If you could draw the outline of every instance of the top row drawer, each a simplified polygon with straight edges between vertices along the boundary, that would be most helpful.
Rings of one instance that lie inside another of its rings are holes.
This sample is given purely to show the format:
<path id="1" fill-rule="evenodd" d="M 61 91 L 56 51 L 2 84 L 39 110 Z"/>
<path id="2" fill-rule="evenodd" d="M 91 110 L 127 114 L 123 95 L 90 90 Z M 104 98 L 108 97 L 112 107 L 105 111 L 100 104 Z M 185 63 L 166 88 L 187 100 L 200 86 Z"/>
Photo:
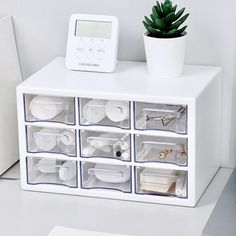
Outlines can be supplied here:
<path id="1" fill-rule="evenodd" d="M 170 131 L 182 134 L 187 134 L 187 105 L 158 104 L 154 103 L 134 102 L 134 129 L 141 130 L 157 130 Z M 131 102 L 127 101 L 108 100 L 84 98 L 79 98 L 79 124 L 82 126 L 104 126 L 117 127 L 123 129 L 131 129 Z M 25 118 L 26 122 L 56 122 L 71 125 L 76 125 L 75 98 L 67 97 L 59 97 L 24 94 Z"/>

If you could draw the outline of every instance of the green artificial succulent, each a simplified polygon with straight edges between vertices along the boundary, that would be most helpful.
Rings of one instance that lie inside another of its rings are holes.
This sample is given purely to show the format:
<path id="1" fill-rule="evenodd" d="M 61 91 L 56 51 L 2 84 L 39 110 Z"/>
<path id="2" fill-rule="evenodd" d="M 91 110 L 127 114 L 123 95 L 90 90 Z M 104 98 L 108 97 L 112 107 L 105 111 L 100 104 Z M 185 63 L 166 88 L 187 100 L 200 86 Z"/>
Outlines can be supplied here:
<path id="1" fill-rule="evenodd" d="M 188 18 L 189 14 L 185 14 L 183 17 L 183 14 L 186 8 L 183 8 L 180 10 L 176 12 L 177 8 L 177 5 L 173 6 L 171 0 L 165 0 L 163 4 L 162 2 L 161 5 L 157 0 L 156 5 L 154 5 L 152 9 L 152 13 L 149 19 L 146 15 L 145 17 L 145 21 L 142 22 L 149 33 L 148 35 L 152 37 L 159 38 L 170 38 L 179 37 L 185 35 L 186 33 L 185 31 L 187 27 L 187 25 L 184 26 L 180 28 L 180 27 L 185 21 Z"/>

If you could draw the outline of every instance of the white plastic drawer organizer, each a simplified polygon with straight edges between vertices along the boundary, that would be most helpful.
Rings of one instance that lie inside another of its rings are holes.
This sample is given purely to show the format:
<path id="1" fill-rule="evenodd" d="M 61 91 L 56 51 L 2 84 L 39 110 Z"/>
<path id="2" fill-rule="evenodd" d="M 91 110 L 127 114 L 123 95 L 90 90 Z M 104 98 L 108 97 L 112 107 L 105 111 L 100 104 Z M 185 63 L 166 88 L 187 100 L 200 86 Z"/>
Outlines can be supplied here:
<path id="1" fill-rule="evenodd" d="M 221 69 L 216 67 L 192 66 L 186 66 L 184 76 L 180 78 L 171 80 L 159 80 L 150 78 L 146 73 L 145 63 L 127 62 L 120 62 L 117 73 L 109 74 L 69 71 L 64 67 L 64 58 L 58 58 L 17 87 L 18 105 L 19 135 L 21 166 L 22 188 L 26 190 L 53 192 L 129 200 L 189 206 L 195 206 L 197 202 L 219 167 L 221 155 L 220 125 L 221 121 Z"/>

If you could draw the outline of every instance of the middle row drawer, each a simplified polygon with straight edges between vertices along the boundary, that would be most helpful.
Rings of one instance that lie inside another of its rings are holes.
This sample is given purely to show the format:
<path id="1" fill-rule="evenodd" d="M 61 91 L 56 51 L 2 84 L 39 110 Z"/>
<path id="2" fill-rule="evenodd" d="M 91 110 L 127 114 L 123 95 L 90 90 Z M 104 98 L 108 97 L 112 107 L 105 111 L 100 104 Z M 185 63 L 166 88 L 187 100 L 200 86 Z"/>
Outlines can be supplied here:
<path id="1" fill-rule="evenodd" d="M 82 158 L 109 158 L 124 161 L 131 161 L 131 157 L 134 156 L 134 161 L 142 163 L 149 162 L 154 162 L 169 163 L 181 166 L 187 166 L 188 153 L 187 146 L 187 139 L 185 138 L 162 137 L 158 136 L 144 135 L 137 134 L 133 135 L 126 133 L 106 132 L 86 130 L 79 130 L 79 148 L 77 148 L 77 133 L 75 129 L 48 128 L 35 126 L 26 126 L 26 132 L 27 152 L 32 153 L 50 153 L 63 154 L 72 157 L 80 156 Z M 133 149 L 134 154 L 131 153 Z M 133 143 L 132 140 L 132 135 L 133 137 Z"/>

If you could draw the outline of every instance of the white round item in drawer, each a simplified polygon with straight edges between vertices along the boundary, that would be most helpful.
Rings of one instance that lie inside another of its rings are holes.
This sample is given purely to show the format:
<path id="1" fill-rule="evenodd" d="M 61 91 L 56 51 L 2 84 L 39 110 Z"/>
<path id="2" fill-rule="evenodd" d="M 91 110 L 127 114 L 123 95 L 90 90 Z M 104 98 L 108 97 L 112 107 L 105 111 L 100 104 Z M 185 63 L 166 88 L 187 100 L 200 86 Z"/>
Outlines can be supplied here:
<path id="1" fill-rule="evenodd" d="M 36 118 L 40 120 L 51 120 L 63 111 L 64 99 L 59 97 L 39 96 L 35 96 L 31 101 L 29 108 L 32 115 Z"/>
<path id="2" fill-rule="evenodd" d="M 75 163 L 72 162 L 72 161 L 69 161 L 65 162 L 59 170 L 59 178 L 64 181 L 66 181 L 70 180 L 76 176 L 76 167 Z"/>
<path id="3" fill-rule="evenodd" d="M 111 100 L 106 103 L 105 112 L 107 117 L 111 120 L 115 122 L 120 122 L 125 120 L 128 119 L 129 111 L 129 103 L 125 101 L 115 101 Z"/>
<path id="4" fill-rule="evenodd" d="M 40 172 L 45 173 L 57 173 L 58 171 L 57 165 L 57 161 L 54 159 L 41 159 L 38 163 L 37 168 Z"/>
<path id="5" fill-rule="evenodd" d="M 60 140 L 64 145 L 69 146 L 73 145 L 74 147 L 75 143 L 75 134 L 73 132 L 66 130 L 67 131 L 63 131 L 61 134 Z"/>
<path id="6" fill-rule="evenodd" d="M 85 105 L 83 109 L 83 116 L 86 120 L 87 121 L 92 124 L 95 124 L 99 122 L 106 116 L 105 113 L 104 106 L 105 108 L 105 101 L 103 100 L 95 100 L 95 99 L 90 101 L 86 104 Z"/>
<path id="7" fill-rule="evenodd" d="M 96 164 L 94 170 L 94 174 L 96 177 L 98 179 L 103 182 L 112 183 L 123 183 L 128 181 L 129 179 L 130 181 L 130 168 L 129 168 L 126 166 L 113 165 L 103 164 Z"/>
<path id="8" fill-rule="evenodd" d="M 35 143 L 40 150 L 45 151 L 49 151 L 53 149 L 57 144 L 57 137 L 59 133 L 60 132 L 56 129 L 44 128 L 39 131 L 35 133 L 33 135 Z"/>

